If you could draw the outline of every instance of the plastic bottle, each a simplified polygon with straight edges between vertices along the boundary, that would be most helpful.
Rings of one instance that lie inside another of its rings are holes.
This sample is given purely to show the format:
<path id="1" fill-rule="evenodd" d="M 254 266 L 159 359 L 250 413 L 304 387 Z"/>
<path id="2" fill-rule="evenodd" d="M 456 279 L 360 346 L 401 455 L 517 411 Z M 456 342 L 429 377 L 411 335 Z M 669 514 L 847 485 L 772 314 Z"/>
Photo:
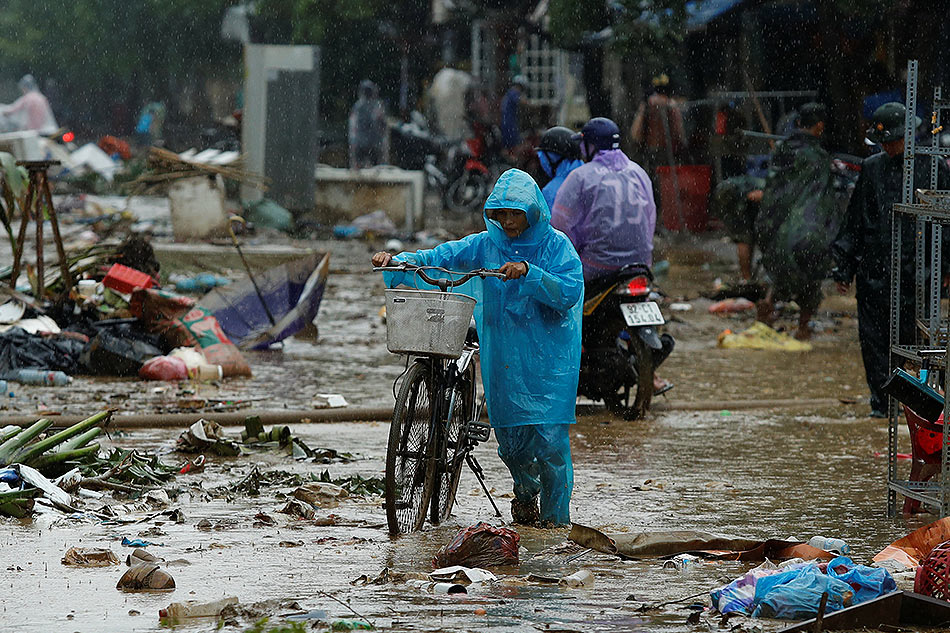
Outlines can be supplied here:
<path id="1" fill-rule="evenodd" d="M 23 384 L 53 386 L 64 386 L 72 382 L 72 378 L 61 371 L 51 371 L 36 369 L 18 369 L 11 372 L 6 376 L 7 380 Z"/>
<path id="2" fill-rule="evenodd" d="M 808 545 L 830 552 L 834 551 L 843 555 L 850 553 L 851 549 L 849 545 L 844 540 L 837 538 L 829 538 L 822 536 L 815 536 L 808 541 Z"/>

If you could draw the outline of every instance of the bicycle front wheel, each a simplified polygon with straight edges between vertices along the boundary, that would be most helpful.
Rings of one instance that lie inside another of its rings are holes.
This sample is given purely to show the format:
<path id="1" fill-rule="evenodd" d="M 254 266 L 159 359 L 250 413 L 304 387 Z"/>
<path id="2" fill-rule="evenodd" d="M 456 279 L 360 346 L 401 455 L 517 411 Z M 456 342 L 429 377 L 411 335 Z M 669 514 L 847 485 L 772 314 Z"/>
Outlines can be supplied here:
<path id="1" fill-rule="evenodd" d="M 432 478 L 428 474 L 429 455 L 431 448 L 431 423 L 432 397 L 427 365 L 416 361 L 409 370 L 400 388 L 393 414 L 387 451 L 385 479 L 385 494 L 387 522 L 391 534 L 407 533 L 419 530 L 423 525 L 432 492 Z"/>
<path id="2" fill-rule="evenodd" d="M 446 392 L 450 397 L 443 410 L 448 412 L 447 420 L 442 421 L 445 425 L 440 441 L 444 448 L 437 451 L 437 469 L 434 477 L 430 513 L 430 521 L 436 525 L 449 517 L 456 498 L 457 491 L 468 448 L 464 431 L 467 423 L 475 417 L 475 368 L 472 362 L 454 389 Z"/>

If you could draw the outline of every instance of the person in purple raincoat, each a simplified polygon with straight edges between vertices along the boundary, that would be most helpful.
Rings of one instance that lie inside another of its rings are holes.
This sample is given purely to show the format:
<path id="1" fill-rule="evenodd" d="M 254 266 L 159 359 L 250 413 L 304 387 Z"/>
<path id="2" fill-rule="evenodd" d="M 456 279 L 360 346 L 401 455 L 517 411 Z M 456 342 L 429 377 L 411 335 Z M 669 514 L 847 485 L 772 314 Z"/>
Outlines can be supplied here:
<path id="1" fill-rule="evenodd" d="M 582 263 L 585 283 L 591 282 L 631 264 L 641 263 L 652 267 L 653 238 L 656 222 L 656 207 L 652 184 L 645 170 L 627 157 L 620 148 L 620 130 L 611 119 L 597 117 L 590 120 L 575 137 L 585 164 L 571 171 L 558 190 L 552 211 L 551 225 L 567 235 L 577 251 Z M 672 383 L 654 374 L 654 394 L 664 393 L 672 387 Z"/>
<path id="2" fill-rule="evenodd" d="M 580 144 L 581 154 L 586 163 L 570 172 L 558 191 L 552 210 L 551 225 L 567 235 L 577 250 L 583 264 L 585 282 L 594 280 L 635 262 L 652 265 L 653 237 L 656 221 L 656 206 L 651 182 L 645 171 L 619 148 L 620 134 L 618 126 L 609 119 L 598 117 L 590 120 L 576 137 Z"/>

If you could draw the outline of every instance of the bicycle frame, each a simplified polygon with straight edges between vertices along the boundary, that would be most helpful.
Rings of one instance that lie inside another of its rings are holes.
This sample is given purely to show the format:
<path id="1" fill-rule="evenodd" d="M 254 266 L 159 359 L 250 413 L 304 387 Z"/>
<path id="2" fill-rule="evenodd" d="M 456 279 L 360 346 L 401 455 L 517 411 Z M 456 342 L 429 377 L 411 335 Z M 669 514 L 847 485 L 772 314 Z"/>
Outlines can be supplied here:
<path id="1" fill-rule="evenodd" d="M 447 359 L 432 355 L 411 355 L 415 366 L 421 366 L 428 377 L 426 389 L 429 406 L 425 453 L 415 453 L 426 468 L 415 472 L 415 478 L 424 477 L 429 502 L 419 508 L 433 523 L 437 523 L 452 510 L 463 462 L 469 465 L 489 499 L 497 516 L 501 516 L 485 484 L 482 471 L 471 451 L 479 443 L 490 438 L 490 425 L 479 420 L 481 405 L 476 405 L 477 380 L 472 363 L 477 358 L 478 344 L 467 340 L 458 359 Z M 476 276 L 504 278 L 504 273 L 482 269 L 463 273 L 436 267 L 421 267 L 399 261 L 399 266 L 377 267 L 376 271 L 413 272 L 429 284 L 437 287 L 443 292 L 449 292 Z M 399 445 L 406 446 L 412 429 L 408 425 L 402 429 Z M 424 272 L 430 268 L 447 274 L 448 278 L 433 278 Z M 459 398 L 465 398 L 464 408 L 460 413 L 457 409 Z M 407 363 L 407 374 L 413 375 Z M 387 482 L 391 475 L 387 469 Z M 395 530 L 391 521 L 390 530 Z"/>

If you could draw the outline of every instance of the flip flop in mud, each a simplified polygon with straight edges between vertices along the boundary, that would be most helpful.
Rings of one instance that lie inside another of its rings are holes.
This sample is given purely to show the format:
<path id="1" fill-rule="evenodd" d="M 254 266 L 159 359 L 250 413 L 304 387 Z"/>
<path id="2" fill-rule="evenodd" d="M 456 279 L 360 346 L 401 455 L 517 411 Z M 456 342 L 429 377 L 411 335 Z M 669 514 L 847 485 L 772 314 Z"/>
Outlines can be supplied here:
<path id="1" fill-rule="evenodd" d="M 670 381 L 659 378 L 655 378 L 654 383 L 654 396 L 660 395 L 665 393 L 671 390 L 675 385 Z"/>

